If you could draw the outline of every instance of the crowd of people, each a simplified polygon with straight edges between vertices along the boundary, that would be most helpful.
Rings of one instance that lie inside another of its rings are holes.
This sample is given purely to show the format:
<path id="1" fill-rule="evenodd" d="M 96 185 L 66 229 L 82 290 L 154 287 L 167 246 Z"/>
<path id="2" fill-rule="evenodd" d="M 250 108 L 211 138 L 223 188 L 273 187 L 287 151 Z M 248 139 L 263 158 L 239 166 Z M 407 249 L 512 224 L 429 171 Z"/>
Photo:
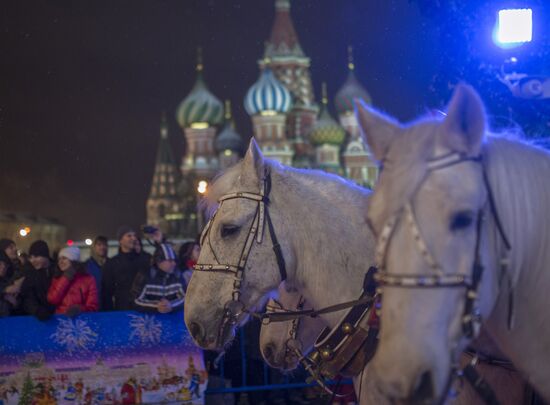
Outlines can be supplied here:
<path id="1" fill-rule="evenodd" d="M 166 241 L 159 230 L 155 230 L 148 239 L 155 247 L 153 255 L 145 252 L 135 230 L 128 226 L 121 226 L 116 233 L 119 245 L 118 253 L 114 257 L 108 258 L 108 238 L 98 235 L 92 243 L 90 257 L 82 263 L 80 248 L 73 246 L 64 247 L 53 255 L 47 243 L 42 240 L 33 241 L 27 253 L 18 251 L 15 241 L 5 238 L 0 240 L 0 317 L 23 315 L 31 315 L 40 320 L 47 320 L 54 314 L 62 314 L 73 317 L 83 312 L 122 310 L 136 310 L 145 312 L 168 313 L 182 310 L 188 283 L 200 251 L 198 243 L 193 241 L 182 244 L 177 255 L 172 244 Z"/>

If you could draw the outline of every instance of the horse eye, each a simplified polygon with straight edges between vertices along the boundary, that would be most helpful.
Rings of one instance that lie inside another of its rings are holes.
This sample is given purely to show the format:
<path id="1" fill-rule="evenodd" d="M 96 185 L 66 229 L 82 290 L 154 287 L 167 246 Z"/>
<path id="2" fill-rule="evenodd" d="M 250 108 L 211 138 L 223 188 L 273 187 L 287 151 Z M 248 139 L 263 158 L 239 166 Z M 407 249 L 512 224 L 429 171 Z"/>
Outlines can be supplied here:
<path id="1" fill-rule="evenodd" d="M 470 226 L 473 222 L 474 217 L 474 213 L 470 211 L 462 211 L 457 213 L 453 216 L 451 221 L 450 226 L 451 231 L 455 231 L 464 229 Z"/>
<path id="2" fill-rule="evenodd" d="M 223 225 L 221 229 L 221 237 L 224 238 L 235 234 L 240 231 L 240 227 L 235 225 Z"/>

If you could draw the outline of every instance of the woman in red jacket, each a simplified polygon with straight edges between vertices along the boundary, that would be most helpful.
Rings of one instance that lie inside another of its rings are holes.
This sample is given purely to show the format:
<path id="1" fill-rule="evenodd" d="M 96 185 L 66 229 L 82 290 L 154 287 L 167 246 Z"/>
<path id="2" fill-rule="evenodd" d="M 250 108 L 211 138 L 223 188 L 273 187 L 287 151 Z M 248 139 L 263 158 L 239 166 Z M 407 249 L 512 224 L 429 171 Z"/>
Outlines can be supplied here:
<path id="1" fill-rule="evenodd" d="M 93 312 L 98 311 L 98 295 L 95 280 L 92 275 L 88 274 L 85 267 L 79 262 L 80 258 L 80 250 L 76 247 L 68 247 L 63 249 L 59 252 L 58 259 L 57 273 L 52 280 L 48 293 L 48 302 L 56 306 L 55 314 L 65 314 L 69 316 L 73 316 L 77 315 L 81 312 Z"/>

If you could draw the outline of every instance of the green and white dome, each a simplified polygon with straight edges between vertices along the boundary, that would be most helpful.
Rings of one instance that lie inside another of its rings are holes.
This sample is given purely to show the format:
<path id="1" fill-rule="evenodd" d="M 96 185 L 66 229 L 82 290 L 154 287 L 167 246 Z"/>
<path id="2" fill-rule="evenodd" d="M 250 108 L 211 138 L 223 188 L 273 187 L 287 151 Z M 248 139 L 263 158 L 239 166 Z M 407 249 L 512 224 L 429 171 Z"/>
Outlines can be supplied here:
<path id="1" fill-rule="evenodd" d="M 182 128 L 191 127 L 195 124 L 199 127 L 204 127 L 218 125 L 223 121 L 223 103 L 209 91 L 202 77 L 202 65 L 200 62 L 197 67 L 198 75 L 197 80 L 192 90 L 189 94 L 180 104 L 176 112 L 176 118 L 179 124 Z"/>
<path id="2" fill-rule="evenodd" d="M 311 131 L 309 135 L 310 142 L 315 145 L 329 144 L 340 145 L 345 141 L 345 130 L 333 119 L 328 110 L 328 103 L 326 95 L 326 88 L 323 82 L 323 97 L 321 111 L 318 119 Z"/>

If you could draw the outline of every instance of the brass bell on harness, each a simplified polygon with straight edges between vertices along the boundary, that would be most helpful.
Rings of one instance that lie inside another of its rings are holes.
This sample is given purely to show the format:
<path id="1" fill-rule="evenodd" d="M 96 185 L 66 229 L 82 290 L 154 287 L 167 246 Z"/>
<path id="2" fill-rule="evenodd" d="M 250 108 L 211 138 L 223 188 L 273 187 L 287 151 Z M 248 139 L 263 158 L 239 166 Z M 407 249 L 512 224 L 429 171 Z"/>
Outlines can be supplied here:
<path id="1" fill-rule="evenodd" d="M 319 360 L 320 355 L 319 351 L 315 350 L 309 356 L 310 360 L 314 362 L 315 363 L 317 363 Z"/>
<path id="2" fill-rule="evenodd" d="M 353 325 L 347 322 L 341 326 L 341 328 L 342 332 L 347 335 L 353 333 L 354 329 Z"/>
<path id="3" fill-rule="evenodd" d="M 324 348 L 320 351 L 321 356 L 324 360 L 328 360 L 332 358 L 333 354 L 333 351 L 328 347 Z"/>

